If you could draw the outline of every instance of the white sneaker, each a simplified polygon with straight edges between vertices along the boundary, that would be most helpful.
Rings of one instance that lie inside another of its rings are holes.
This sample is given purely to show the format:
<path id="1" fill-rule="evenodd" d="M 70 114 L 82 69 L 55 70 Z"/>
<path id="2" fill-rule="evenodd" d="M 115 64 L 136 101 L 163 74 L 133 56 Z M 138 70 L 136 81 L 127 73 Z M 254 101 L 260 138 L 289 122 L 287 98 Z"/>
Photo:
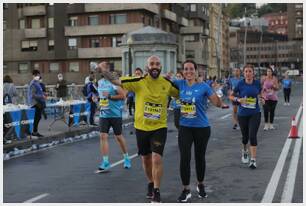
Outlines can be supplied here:
<path id="1" fill-rule="evenodd" d="M 267 123 L 265 123 L 264 128 L 263 130 L 266 131 L 270 128 L 269 127 Z"/>
<path id="2" fill-rule="evenodd" d="M 290 103 L 288 101 L 287 106 L 290 106 Z"/>
<path id="3" fill-rule="evenodd" d="M 287 103 L 286 102 L 282 105 L 287 106 Z"/>
<path id="4" fill-rule="evenodd" d="M 275 128 L 272 123 L 271 125 L 270 123 L 269 128 L 270 130 L 274 130 Z"/>
<path id="5" fill-rule="evenodd" d="M 249 157 L 248 150 L 242 150 L 242 154 L 241 161 L 243 164 L 247 164 L 249 161 Z"/>
<path id="6" fill-rule="evenodd" d="M 257 168 L 256 161 L 255 159 L 251 159 L 250 161 L 249 168 L 254 169 L 256 169 Z"/>

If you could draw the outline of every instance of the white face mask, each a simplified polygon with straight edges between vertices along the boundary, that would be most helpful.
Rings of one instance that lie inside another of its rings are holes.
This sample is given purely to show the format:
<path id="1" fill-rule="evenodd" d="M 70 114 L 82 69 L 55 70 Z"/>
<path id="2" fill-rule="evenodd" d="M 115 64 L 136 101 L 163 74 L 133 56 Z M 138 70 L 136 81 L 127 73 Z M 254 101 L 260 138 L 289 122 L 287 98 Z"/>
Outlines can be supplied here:
<path id="1" fill-rule="evenodd" d="M 40 76 L 36 76 L 35 75 L 34 80 L 39 81 L 40 80 Z"/>

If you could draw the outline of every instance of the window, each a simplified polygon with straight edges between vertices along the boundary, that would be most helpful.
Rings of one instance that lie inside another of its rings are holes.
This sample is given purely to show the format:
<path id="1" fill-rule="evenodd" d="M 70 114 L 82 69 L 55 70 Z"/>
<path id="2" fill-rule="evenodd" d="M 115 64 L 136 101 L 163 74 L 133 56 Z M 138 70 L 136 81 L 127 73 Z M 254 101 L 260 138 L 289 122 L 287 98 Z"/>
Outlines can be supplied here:
<path id="1" fill-rule="evenodd" d="M 59 70 L 59 63 L 50 63 L 49 68 L 50 72 L 58 72 Z"/>
<path id="2" fill-rule="evenodd" d="M 20 63 L 18 69 L 19 73 L 27 73 L 28 71 L 28 64 L 26 63 Z"/>
<path id="3" fill-rule="evenodd" d="M 195 12 L 196 10 L 196 4 L 191 4 L 190 6 L 190 10 L 191 12 Z"/>
<path id="4" fill-rule="evenodd" d="M 22 41 L 21 44 L 21 51 L 37 51 L 38 47 L 38 45 L 37 41 Z"/>
<path id="5" fill-rule="evenodd" d="M 68 46 L 70 50 L 76 49 L 77 47 L 77 39 L 75 38 L 69 38 L 68 41 Z"/>
<path id="6" fill-rule="evenodd" d="M 48 18 L 48 28 L 54 28 L 54 18 Z"/>
<path id="7" fill-rule="evenodd" d="M 25 27 L 25 20 L 24 19 L 20 19 L 19 22 L 19 27 L 20 29 L 24 29 Z"/>
<path id="8" fill-rule="evenodd" d="M 78 17 L 70 17 L 69 20 L 69 25 L 72 26 L 77 26 L 77 23 Z"/>
<path id="9" fill-rule="evenodd" d="M 79 62 L 70 62 L 69 65 L 69 72 L 79 72 Z"/>
<path id="10" fill-rule="evenodd" d="M 48 50 L 51 51 L 49 50 L 54 50 L 54 40 L 49 40 L 48 43 Z"/>
<path id="11" fill-rule="evenodd" d="M 94 16 L 89 16 L 88 19 L 89 25 L 98 25 L 99 23 L 98 15 L 92 15 Z"/>
<path id="12" fill-rule="evenodd" d="M 125 14 L 111 14 L 110 17 L 110 24 L 123 24 L 127 23 L 127 15 Z"/>
<path id="13" fill-rule="evenodd" d="M 185 41 L 192 42 L 196 40 L 195 35 L 186 35 L 185 37 Z"/>
<path id="14" fill-rule="evenodd" d="M 94 38 L 90 39 L 90 47 L 92 48 L 96 48 L 100 47 L 100 42 L 98 38 Z"/>
<path id="15" fill-rule="evenodd" d="M 112 40 L 112 46 L 113 48 L 118 47 L 120 46 L 118 45 L 122 43 L 121 37 L 113 37 Z"/>
<path id="16" fill-rule="evenodd" d="M 186 50 L 186 56 L 187 60 L 188 58 L 192 59 L 195 58 L 195 51 L 193 50 Z"/>
<path id="17" fill-rule="evenodd" d="M 31 23 L 32 22 L 31 26 L 32 24 L 32 29 L 35 29 L 40 28 L 40 19 L 32 19 Z"/>
<path id="18" fill-rule="evenodd" d="M 39 70 L 39 63 L 34 63 L 34 69 Z"/>

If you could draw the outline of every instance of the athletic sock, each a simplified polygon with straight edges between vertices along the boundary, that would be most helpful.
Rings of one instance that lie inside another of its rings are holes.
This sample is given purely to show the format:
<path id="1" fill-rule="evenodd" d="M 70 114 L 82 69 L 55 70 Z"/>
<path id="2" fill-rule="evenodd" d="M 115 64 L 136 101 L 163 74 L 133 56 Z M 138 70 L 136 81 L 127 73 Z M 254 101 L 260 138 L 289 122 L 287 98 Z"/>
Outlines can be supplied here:
<path id="1" fill-rule="evenodd" d="M 103 156 L 103 161 L 105 162 L 109 162 L 109 157 L 107 156 Z"/>

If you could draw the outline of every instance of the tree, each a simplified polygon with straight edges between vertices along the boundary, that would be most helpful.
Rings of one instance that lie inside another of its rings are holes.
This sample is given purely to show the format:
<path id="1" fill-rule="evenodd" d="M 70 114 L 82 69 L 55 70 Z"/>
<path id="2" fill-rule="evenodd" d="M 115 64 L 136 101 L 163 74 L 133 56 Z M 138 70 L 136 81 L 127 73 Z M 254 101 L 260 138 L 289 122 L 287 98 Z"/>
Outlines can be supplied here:
<path id="1" fill-rule="evenodd" d="M 262 5 L 258 10 L 258 14 L 260 18 L 262 16 L 269 13 L 282 12 L 286 12 L 287 10 L 287 4 L 285 3 L 269 3 Z"/>
<path id="2" fill-rule="evenodd" d="M 226 8 L 225 6 L 225 11 L 229 16 L 231 18 L 243 17 L 245 14 L 245 9 L 247 10 L 246 15 L 248 17 L 255 13 L 256 11 L 256 4 L 250 3 L 233 3 L 231 4 L 227 4 Z"/>

